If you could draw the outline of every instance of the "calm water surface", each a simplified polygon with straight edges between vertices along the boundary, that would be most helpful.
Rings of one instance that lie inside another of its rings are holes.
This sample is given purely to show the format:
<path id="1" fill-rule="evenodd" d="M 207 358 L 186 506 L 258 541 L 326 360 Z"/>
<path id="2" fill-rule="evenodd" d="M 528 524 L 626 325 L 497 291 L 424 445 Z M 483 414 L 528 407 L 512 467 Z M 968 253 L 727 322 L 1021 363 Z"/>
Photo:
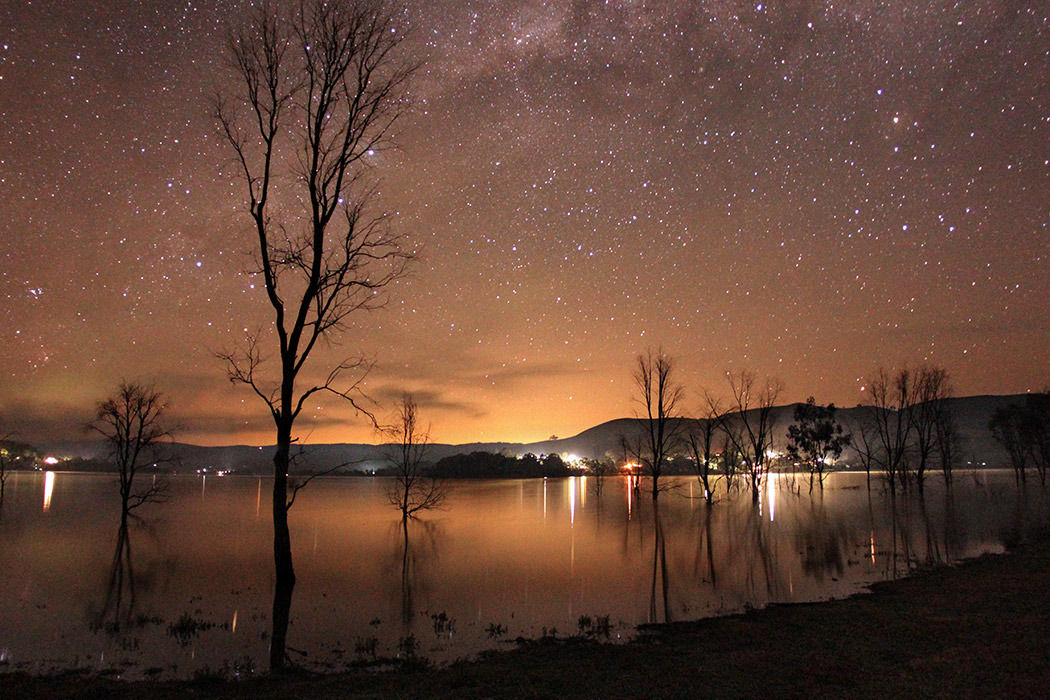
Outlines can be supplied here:
<path id="1" fill-rule="evenodd" d="M 624 640 L 638 624 L 726 614 L 775 602 L 808 601 L 845 596 L 874 581 L 902 576 L 918 567 L 1003 550 L 1004 543 L 1048 522 L 1047 493 L 1035 485 L 1021 491 L 1007 473 L 961 474 L 951 492 L 932 479 L 922 500 L 914 494 L 892 500 L 878 486 L 869 492 L 863 475 L 833 474 L 823 492 L 808 493 L 803 483 L 783 474 L 769 483 L 757 508 L 747 493 L 734 494 L 709 508 L 700 499 L 695 481 L 683 479 L 654 506 L 649 496 L 633 494 L 623 478 L 608 479 L 599 498 L 592 479 L 455 481 L 447 509 L 408 523 L 407 540 L 397 513 L 386 503 L 384 479 L 318 479 L 303 490 L 290 514 L 297 578 L 288 640 L 294 662 L 317 670 L 337 670 L 356 662 L 414 652 L 439 663 L 506 644 L 513 638 L 588 633 Z M 245 477 L 170 478 L 171 500 L 139 509 L 143 519 L 121 541 L 116 477 L 64 473 L 11 475 L 0 516 L 0 671 L 84 669 L 127 677 L 189 677 L 199 672 L 248 673 L 265 670 L 272 598 L 272 546 L 269 508 L 270 480 Z"/>

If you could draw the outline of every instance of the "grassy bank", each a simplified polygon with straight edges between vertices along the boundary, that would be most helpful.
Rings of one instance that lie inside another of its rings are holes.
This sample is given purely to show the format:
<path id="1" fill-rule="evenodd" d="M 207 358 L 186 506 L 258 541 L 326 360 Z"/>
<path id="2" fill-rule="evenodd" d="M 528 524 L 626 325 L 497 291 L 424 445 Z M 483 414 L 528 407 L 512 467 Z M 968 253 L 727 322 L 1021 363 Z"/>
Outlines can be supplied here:
<path id="1" fill-rule="evenodd" d="M 824 697 L 829 698 L 948 697 L 953 698 L 1050 697 L 1050 540 L 1022 545 L 1011 554 L 983 557 L 956 567 L 935 569 L 909 579 L 875 585 L 871 593 L 828 603 L 776 606 L 744 615 L 648 628 L 637 641 L 620 647 L 573 640 L 531 643 L 526 647 L 443 669 L 257 679 L 238 683 L 122 683 L 98 678 L 0 676 L 0 698 L 238 698 L 267 700 L 277 698 L 448 698 L 682 698 Z"/>

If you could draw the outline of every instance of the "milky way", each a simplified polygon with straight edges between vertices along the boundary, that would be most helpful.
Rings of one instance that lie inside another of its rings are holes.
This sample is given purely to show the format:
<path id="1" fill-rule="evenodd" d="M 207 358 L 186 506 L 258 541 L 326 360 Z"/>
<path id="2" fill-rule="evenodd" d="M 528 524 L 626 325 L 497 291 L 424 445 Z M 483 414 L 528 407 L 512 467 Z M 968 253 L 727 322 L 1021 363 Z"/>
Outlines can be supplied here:
<path id="1" fill-rule="evenodd" d="M 786 400 L 860 402 L 864 377 L 878 367 L 931 361 L 950 370 L 957 394 L 1038 390 L 1050 381 L 1050 274 L 1050 8 L 1044 2 L 642 2 L 418 1 L 403 10 L 406 56 L 419 63 L 393 149 L 375 158 L 382 207 L 396 214 L 394 226 L 421 255 L 410 277 L 391 288 L 386 308 L 361 317 L 320 361 L 358 351 L 377 358 L 365 390 L 384 408 L 402 390 L 413 391 L 438 441 L 533 440 L 568 434 L 632 412 L 630 366 L 636 353 L 661 345 L 676 358 L 689 391 L 723 391 L 725 370 L 747 368 L 784 380 Z M 208 96 L 228 86 L 222 52 L 224 25 L 245 3 L 213 1 L 84 3 L 55 0 L 0 5 L 0 333 L 2 430 L 36 441 L 71 436 L 122 377 L 153 381 L 170 396 L 182 440 L 211 444 L 272 441 L 265 411 L 246 391 L 229 385 L 213 353 L 266 322 L 265 301 L 249 275 L 251 240 L 235 171 L 209 117 Z M 337 404 L 321 403 L 301 421 L 302 437 L 313 442 L 371 440 L 370 424 Z"/>

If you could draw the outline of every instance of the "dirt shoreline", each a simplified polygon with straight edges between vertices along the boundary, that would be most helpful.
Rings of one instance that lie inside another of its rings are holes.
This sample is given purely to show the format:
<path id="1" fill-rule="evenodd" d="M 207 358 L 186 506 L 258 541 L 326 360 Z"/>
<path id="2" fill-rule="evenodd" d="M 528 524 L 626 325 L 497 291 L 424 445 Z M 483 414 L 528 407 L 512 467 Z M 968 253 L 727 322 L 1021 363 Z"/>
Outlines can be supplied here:
<path id="1" fill-rule="evenodd" d="M 635 642 L 619 646 L 572 640 L 533 642 L 514 650 L 493 653 L 440 670 L 403 670 L 384 673 L 354 672 L 323 676 L 299 675 L 234 682 L 125 682 L 71 675 L 47 677 L 0 673 L 0 698 L 151 698 L 257 699 L 488 698 L 803 698 L 1050 698 L 1050 537 L 1043 537 L 1004 555 L 987 555 L 954 567 L 939 567 L 908 579 L 875 584 L 869 593 L 824 603 L 779 605 L 741 615 L 646 628 Z"/>

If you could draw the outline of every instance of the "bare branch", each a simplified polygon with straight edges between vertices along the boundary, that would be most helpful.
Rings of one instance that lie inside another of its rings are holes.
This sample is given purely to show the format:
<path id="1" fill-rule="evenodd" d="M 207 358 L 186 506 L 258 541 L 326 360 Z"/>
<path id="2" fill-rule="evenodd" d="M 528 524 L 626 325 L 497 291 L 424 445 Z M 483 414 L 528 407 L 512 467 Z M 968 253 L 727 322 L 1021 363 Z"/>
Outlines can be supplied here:
<path id="1" fill-rule="evenodd" d="M 308 401 L 324 392 L 345 401 L 377 423 L 360 387 L 373 362 L 352 358 L 335 364 L 321 384 L 304 386 L 302 377 L 319 341 L 337 344 L 352 314 L 381 307 L 385 289 L 404 274 L 412 255 L 390 231 L 386 214 L 369 214 L 376 197 L 370 156 L 390 143 L 391 130 L 403 108 L 402 89 L 412 69 L 396 59 L 403 37 L 393 12 L 383 0 L 300 0 L 294 4 L 263 1 L 254 5 L 242 27 L 230 31 L 228 45 L 231 70 L 241 86 L 237 92 L 216 97 L 211 105 L 220 134 L 229 146 L 245 191 L 245 209 L 256 241 L 255 254 L 267 301 L 273 313 L 274 356 L 264 363 L 256 333 L 240 351 L 218 353 L 232 382 L 249 386 L 269 409 L 276 426 L 273 509 L 276 586 L 270 667 L 277 669 L 285 664 L 285 639 L 294 577 L 287 513 L 304 484 L 293 485 L 290 500 L 287 496 L 294 423 Z"/>

